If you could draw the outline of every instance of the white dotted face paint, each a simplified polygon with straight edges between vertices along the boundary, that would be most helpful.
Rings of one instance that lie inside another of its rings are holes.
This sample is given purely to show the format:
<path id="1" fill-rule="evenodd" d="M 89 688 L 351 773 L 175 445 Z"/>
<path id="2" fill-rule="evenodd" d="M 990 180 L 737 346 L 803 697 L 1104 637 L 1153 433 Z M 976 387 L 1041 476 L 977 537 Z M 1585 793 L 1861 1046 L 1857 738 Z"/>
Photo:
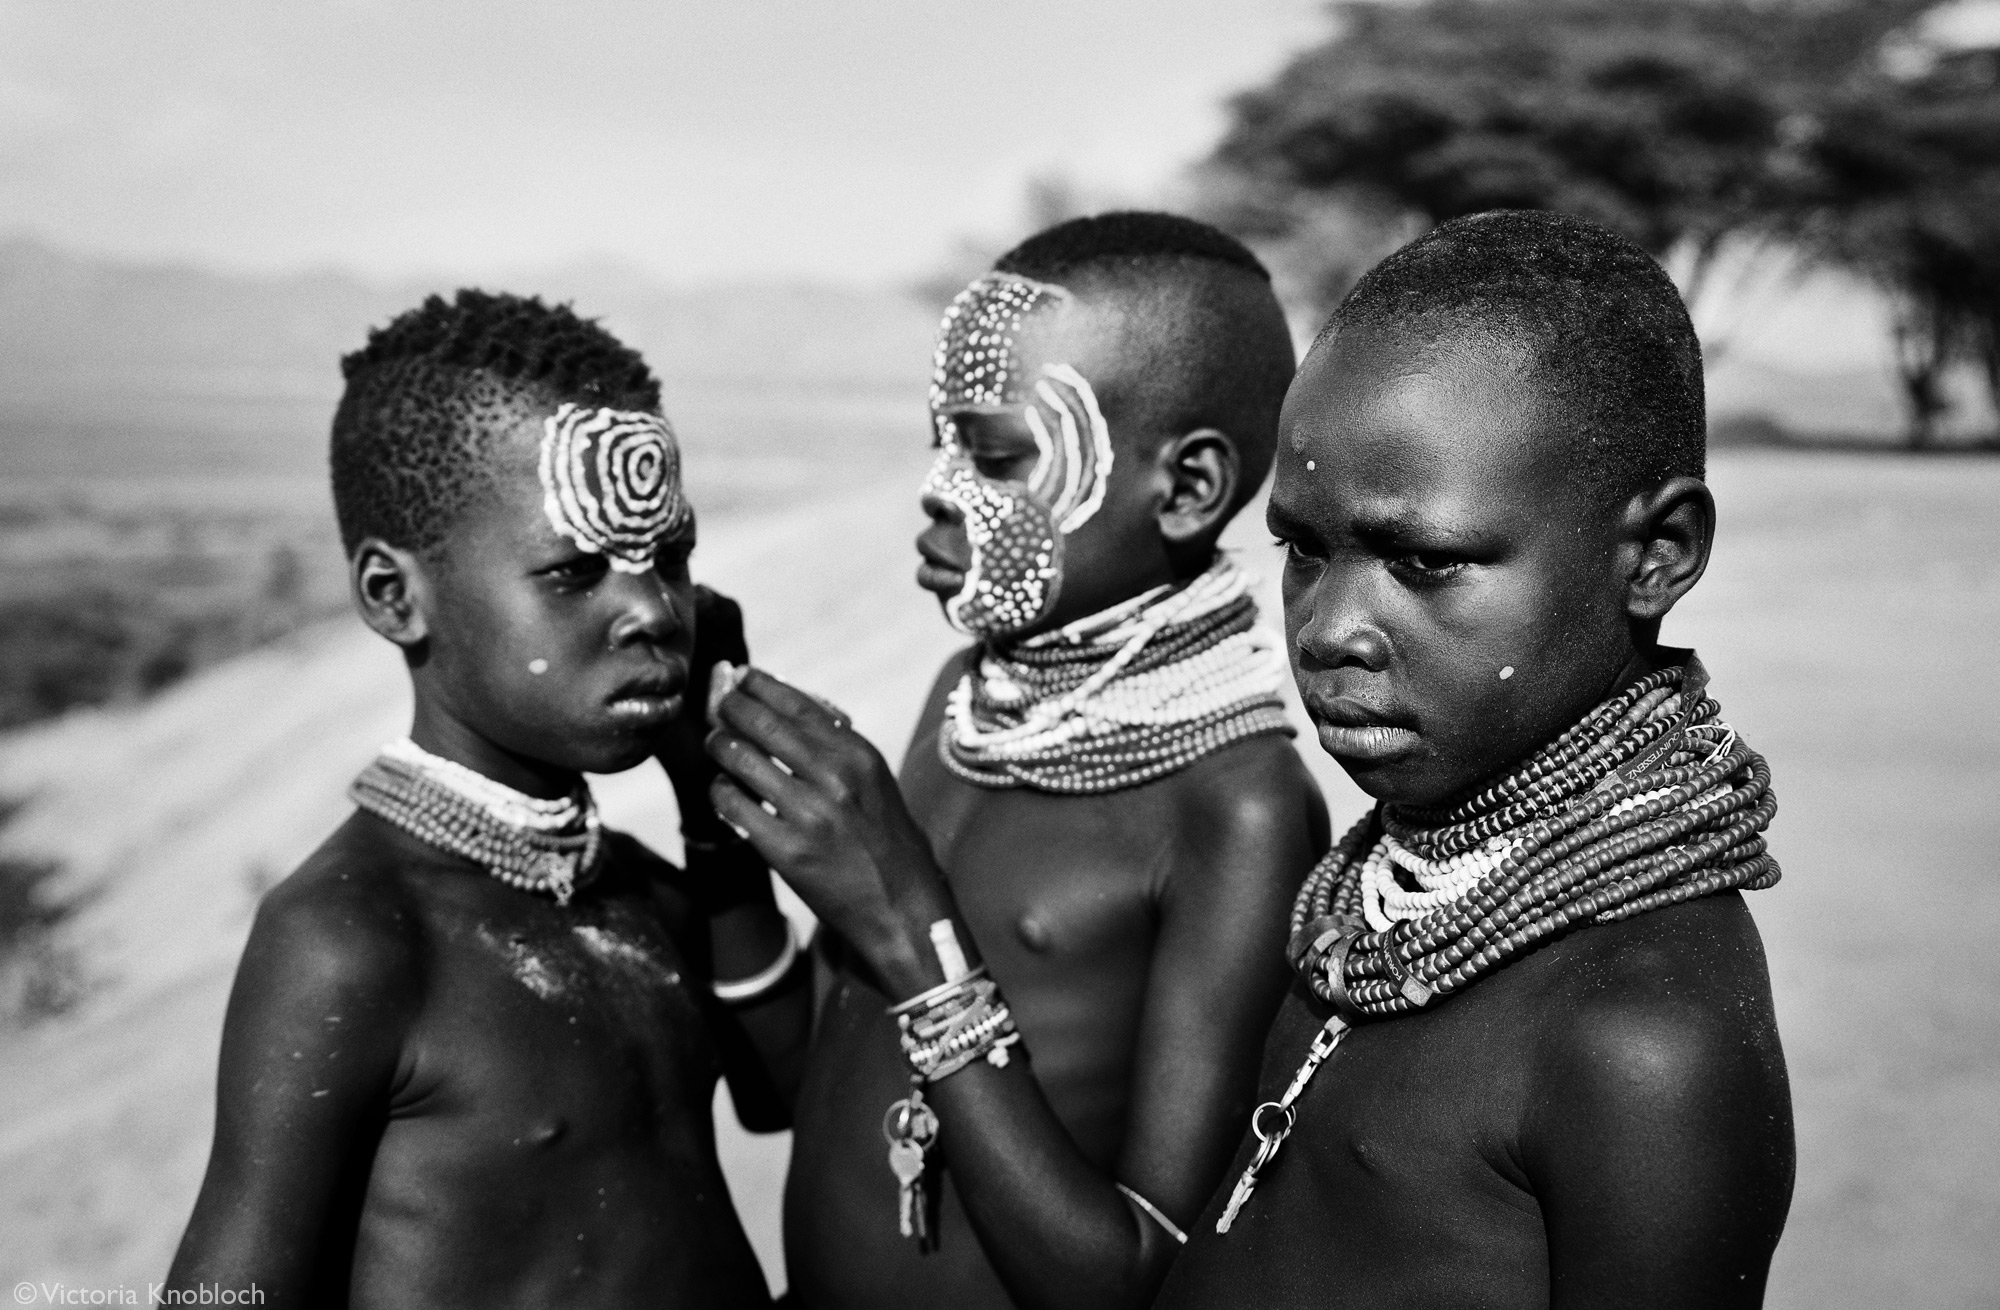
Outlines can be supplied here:
<path id="1" fill-rule="evenodd" d="M 1060 584 L 1062 538 L 1087 522 L 1103 504 L 1114 455 L 1108 427 L 1089 381 L 1067 363 L 1044 364 L 1038 377 L 1024 378 L 1014 338 L 1030 315 L 1067 303 L 1070 294 L 1061 287 L 997 273 L 974 281 L 947 308 L 938 337 L 930 399 L 940 453 L 922 491 L 956 507 L 964 519 L 973 554 L 961 592 L 945 603 L 952 624 L 973 635 L 999 635 L 1031 626 L 1053 607 Z M 1019 413 L 1037 442 L 1038 459 L 1026 482 L 1004 481 L 981 475 L 960 443 L 954 413 Z"/>
<path id="2" fill-rule="evenodd" d="M 1307 471 L 1311 472 L 1316 470 L 1316 461 L 1308 460 L 1306 464 Z"/>
<path id="3" fill-rule="evenodd" d="M 1515 671 L 1514 666 L 1504 666 L 1499 674 L 1499 678 L 1504 681 L 1510 679 L 1513 675 Z"/>
<path id="4" fill-rule="evenodd" d="M 540 675 L 547 673 L 549 665 L 547 660 L 542 658 L 535 658 L 528 663 L 528 669 L 531 674 Z"/>

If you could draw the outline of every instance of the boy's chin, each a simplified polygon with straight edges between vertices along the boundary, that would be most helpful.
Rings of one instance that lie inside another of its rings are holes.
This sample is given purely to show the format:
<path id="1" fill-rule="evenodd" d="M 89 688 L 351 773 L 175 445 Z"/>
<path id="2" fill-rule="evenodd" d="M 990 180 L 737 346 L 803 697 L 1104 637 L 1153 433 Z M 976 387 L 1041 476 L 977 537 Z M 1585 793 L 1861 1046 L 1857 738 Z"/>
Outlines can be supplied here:
<path id="1" fill-rule="evenodd" d="M 1480 780 L 1461 778 L 1441 768 L 1435 760 L 1423 759 L 1372 760 L 1334 755 L 1336 762 L 1359 789 L 1377 801 L 1412 809 L 1432 809 L 1451 803 L 1471 791 Z"/>
<path id="2" fill-rule="evenodd" d="M 579 772 L 604 775 L 621 773 L 636 767 L 654 756 L 661 747 L 663 738 L 660 729 L 643 731 L 598 732 L 587 737 L 581 734 L 569 744 L 563 764 Z"/>

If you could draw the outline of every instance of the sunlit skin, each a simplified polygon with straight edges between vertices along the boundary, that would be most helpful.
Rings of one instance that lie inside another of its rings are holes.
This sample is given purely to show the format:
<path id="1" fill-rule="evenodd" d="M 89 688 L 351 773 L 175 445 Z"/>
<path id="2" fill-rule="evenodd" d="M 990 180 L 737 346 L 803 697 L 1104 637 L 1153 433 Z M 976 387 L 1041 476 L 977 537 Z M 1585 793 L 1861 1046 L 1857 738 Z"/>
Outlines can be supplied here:
<path id="1" fill-rule="evenodd" d="M 803 1042 L 807 1005 L 801 987 L 739 1012 L 714 1002 L 708 980 L 754 974 L 778 953 L 785 929 L 761 877 L 741 887 L 703 886 L 626 836 L 613 835 L 603 872 L 566 907 L 500 883 L 475 864 L 422 843 L 372 814 L 359 811 L 260 906 L 224 1026 L 215 1151 L 169 1285 L 258 1286 L 267 1305 L 766 1306 L 765 1281 L 733 1212 L 715 1155 L 710 1107 L 717 1076 L 726 1075 L 747 1124 L 783 1127 L 786 1063 Z M 584 771 L 615 772 L 659 752 L 684 796 L 701 798 L 712 775 L 686 717 L 691 680 L 731 638 L 733 605 L 696 588 L 688 572 L 693 528 L 660 546 L 652 572 L 623 574 L 554 532 L 543 513 L 534 457 L 547 406 L 525 404 L 493 456 L 493 478 L 436 549 L 415 553 L 372 539 L 355 551 L 351 572 L 362 617 L 405 652 L 415 693 L 414 738 L 426 748 L 535 796 L 565 795 Z"/>
<path id="2" fill-rule="evenodd" d="M 1115 1189 L 1120 1180 L 1186 1223 L 1217 1184 L 1251 1102 L 1259 1043 L 1287 983 L 1281 954 L 1290 895 L 1327 842 L 1323 806 L 1291 743 L 1271 736 L 1240 742 L 1156 783 L 1093 797 L 979 788 L 956 778 L 937 757 L 944 698 L 972 664 L 969 650 L 941 670 L 895 779 L 878 753 L 813 701 L 759 673 L 725 701 L 711 750 L 730 776 L 717 785 L 717 808 L 745 829 L 837 938 L 796 1120 L 786 1207 L 787 1269 L 806 1307 L 1143 1307 L 1180 1248 Z M 1105 505 L 1067 541 L 1065 582 L 1044 629 L 1200 571 L 1242 489 L 1236 444 L 1215 429 L 1146 434 L 1127 405 L 1149 381 L 1130 359 L 1120 305 L 1085 301 L 1022 332 L 1018 347 L 1027 367 L 1066 360 L 1090 379 L 1105 409 L 1117 451 Z M 977 1063 L 928 1092 L 942 1121 L 941 1249 L 926 1256 L 900 1234 L 881 1126 L 884 1109 L 909 1091 L 909 1074 L 885 1008 L 943 980 L 926 929 L 949 916 L 972 961 L 986 961 L 1021 1025 L 1025 1057 L 1000 1068 Z M 1018 414 L 960 416 L 971 455 L 990 476 L 1025 479 L 1033 467 L 1034 443 Z M 970 551 L 955 513 L 933 501 L 920 581 L 942 599 L 958 590 Z"/>
<path id="3" fill-rule="evenodd" d="M 1214 1197 L 1162 1292 L 1159 1306 L 1756 1306 L 1788 1203 L 1794 1169 L 1789 1096 L 1760 939 L 1734 892 L 1571 933 L 1421 1013 L 1355 1028 L 1300 1098 L 1297 1126 L 1227 1236 L 1214 1231 L 1225 1197 Z M 1703 572 L 1713 528 L 1713 503 L 1699 480 L 1678 476 L 1624 497 L 1596 494 L 1570 474 L 1588 453 L 1517 350 L 1475 333 L 1438 340 L 1381 329 L 1347 330 L 1311 355 L 1288 396 L 1268 524 L 1286 547 L 1286 623 L 1295 673 L 1324 746 L 1370 794 L 1410 806 L 1445 803 L 1488 783 L 1621 685 L 1674 656 L 1655 645 L 1660 619 Z M 1327 1011 L 1295 986 L 1265 1048 L 1262 1096 L 1281 1095 Z"/>

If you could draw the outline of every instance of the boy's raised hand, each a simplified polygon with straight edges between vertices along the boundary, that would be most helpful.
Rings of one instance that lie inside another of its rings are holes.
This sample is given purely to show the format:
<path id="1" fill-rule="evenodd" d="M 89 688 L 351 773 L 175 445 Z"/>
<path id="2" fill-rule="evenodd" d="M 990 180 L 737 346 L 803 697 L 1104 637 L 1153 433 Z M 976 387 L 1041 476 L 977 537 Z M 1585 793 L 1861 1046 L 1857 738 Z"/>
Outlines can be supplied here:
<path id="1" fill-rule="evenodd" d="M 721 770 L 710 791 L 717 814 L 743 831 L 821 920 L 863 954 L 891 992 L 914 995 L 942 979 L 936 963 L 913 945 L 926 939 L 927 925 L 952 914 L 952 903 L 927 839 L 908 812 L 893 775 L 881 754 L 832 707 L 759 670 L 752 670 L 719 705 L 719 723 L 707 741 L 708 752 Z"/>
<path id="2" fill-rule="evenodd" d="M 694 641 L 682 713 L 663 731 L 657 755 L 673 786 L 682 812 L 684 831 L 700 840 L 716 835 L 720 828 L 709 801 L 709 790 L 718 770 L 702 746 L 712 726 L 708 719 L 709 689 L 715 668 L 722 663 L 740 666 L 749 663 L 741 609 L 734 600 L 704 585 L 697 585 Z"/>

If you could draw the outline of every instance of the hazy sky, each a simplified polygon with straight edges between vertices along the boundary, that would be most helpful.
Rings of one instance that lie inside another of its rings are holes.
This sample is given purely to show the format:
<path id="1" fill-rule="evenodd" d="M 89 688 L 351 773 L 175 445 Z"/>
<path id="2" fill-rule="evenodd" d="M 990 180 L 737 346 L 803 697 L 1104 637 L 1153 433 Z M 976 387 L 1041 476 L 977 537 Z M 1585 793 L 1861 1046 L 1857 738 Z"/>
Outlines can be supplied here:
<path id="1" fill-rule="evenodd" d="M 932 267 L 960 233 L 1011 229 L 1026 176 L 1054 168 L 1103 193 L 1145 199 L 1212 143 L 1223 122 L 1219 104 L 1328 28 L 1318 0 L 570 0 L 565 3 L 207 0 L 192 5 L 120 0 L 5 0 L 0 5 L 0 234 L 29 231 L 79 250 L 265 268 L 334 263 L 373 273 L 445 270 L 473 273 L 605 255 L 633 261 L 675 280 L 794 276 L 869 282 Z"/>

